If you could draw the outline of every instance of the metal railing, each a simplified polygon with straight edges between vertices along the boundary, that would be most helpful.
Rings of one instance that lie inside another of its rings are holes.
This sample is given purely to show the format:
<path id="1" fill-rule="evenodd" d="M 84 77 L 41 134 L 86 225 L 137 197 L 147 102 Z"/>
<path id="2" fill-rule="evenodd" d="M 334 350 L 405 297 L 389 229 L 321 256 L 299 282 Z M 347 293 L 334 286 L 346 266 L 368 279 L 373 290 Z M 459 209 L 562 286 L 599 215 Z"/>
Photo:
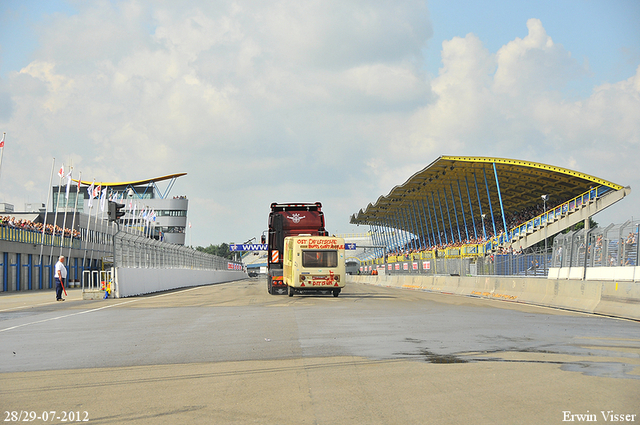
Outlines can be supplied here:
<path id="1" fill-rule="evenodd" d="M 44 234 L 44 238 L 42 232 L 2 225 L 0 228 L 0 240 L 3 240 L 11 242 L 17 242 L 35 244 L 42 244 L 46 246 L 53 246 L 77 249 L 81 249 L 81 242 L 79 239 L 58 235 Z"/>
<path id="2" fill-rule="evenodd" d="M 188 247 L 168 243 L 149 238 L 126 230 L 122 230 L 114 235 L 115 251 L 114 263 L 116 267 L 141 268 L 173 268 L 215 270 L 226 270 L 239 265 L 239 263 L 220 257 L 198 251 Z"/>

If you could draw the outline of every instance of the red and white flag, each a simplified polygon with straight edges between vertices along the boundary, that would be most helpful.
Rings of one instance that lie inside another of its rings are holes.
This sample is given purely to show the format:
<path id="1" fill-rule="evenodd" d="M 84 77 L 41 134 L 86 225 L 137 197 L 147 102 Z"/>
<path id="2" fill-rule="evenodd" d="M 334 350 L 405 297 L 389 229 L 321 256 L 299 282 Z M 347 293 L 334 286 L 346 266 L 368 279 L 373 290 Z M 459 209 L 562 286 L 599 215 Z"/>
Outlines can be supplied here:
<path id="1" fill-rule="evenodd" d="M 59 177 L 62 179 L 64 176 L 64 165 L 62 165 L 58 173 Z"/>
<path id="2" fill-rule="evenodd" d="M 3 133 L 3 136 L 1 141 L 0 142 L 0 148 L 4 148 L 4 144 L 5 138 L 6 133 Z"/>

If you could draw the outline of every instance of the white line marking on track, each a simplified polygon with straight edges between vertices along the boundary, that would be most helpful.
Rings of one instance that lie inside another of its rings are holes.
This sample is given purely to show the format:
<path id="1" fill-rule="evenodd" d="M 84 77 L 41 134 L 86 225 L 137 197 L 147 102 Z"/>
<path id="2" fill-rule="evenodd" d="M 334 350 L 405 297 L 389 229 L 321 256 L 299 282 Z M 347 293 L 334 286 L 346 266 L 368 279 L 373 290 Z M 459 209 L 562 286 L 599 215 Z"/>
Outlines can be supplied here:
<path id="1" fill-rule="evenodd" d="M 146 299 L 155 298 L 189 291 L 194 290 L 200 288 L 200 286 L 197 286 L 180 291 L 161 294 L 153 296 L 146 298 L 138 298 L 120 303 L 96 308 L 73 313 L 55 317 L 22 324 L 2 329 L 0 329 L 0 332 L 2 332 L 15 329 L 34 324 L 42 323 L 60 319 L 78 315 L 97 311 L 130 303 Z"/>

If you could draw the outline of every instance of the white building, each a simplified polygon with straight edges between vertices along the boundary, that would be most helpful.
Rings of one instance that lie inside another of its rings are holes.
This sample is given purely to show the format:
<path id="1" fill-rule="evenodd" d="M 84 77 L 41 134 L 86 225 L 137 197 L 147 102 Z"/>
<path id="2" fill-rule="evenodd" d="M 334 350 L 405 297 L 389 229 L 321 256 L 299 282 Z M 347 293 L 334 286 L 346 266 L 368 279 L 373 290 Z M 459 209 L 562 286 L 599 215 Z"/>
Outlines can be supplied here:
<path id="1" fill-rule="evenodd" d="M 93 217 L 98 213 L 98 219 L 107 219 L 107 199 L 114 199 L 118 202 L 125 205 L 122 210 L 126 213 L 120 220 L 121 225 L 138 229 L 142 231 L 151 229 L 154 237 L 175 244 L 184 245 L 188 210 L 188 200 L 186 196 L 171 196 L 170 192 L 177 178 L 187 173 L 179 173 L 160 177 L 128 182 L 95 182 L 81 181 L 79 190 L 74 183 L 70 189 L 68 199 L 66 193 L 66 186 L 53 186 L 53 202 L 51 210 L 55 212 L 72 211 L 77 207 L 78 213 L 87 214 Z M 106 189 L 104 205 L 99 199 L 93 199 L 90 208 L 88 190 L 93 183 L 95 194 L 100 187 L 100 195 Z M 156 183 L 168 180 L 168 186 L 164 191 L 160 190 Z"/>

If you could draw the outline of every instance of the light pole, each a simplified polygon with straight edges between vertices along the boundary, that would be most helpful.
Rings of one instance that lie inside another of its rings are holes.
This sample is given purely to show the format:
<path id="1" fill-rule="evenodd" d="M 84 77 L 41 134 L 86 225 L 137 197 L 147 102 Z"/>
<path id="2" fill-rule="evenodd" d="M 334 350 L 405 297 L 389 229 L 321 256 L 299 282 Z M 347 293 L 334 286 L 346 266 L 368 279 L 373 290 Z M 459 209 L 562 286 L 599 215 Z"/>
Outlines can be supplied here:
<path id="1" fill-rule="evenodd" d="M 549 195 L 545 194 L 540 196 L 543 201 L 544 213 L 545 230 L 544 228 L 545 235 L 544 242 L 545 242 L 544 259 L 544 268 L 546 271 L 547 255 L 547 225 L 548 223 L 546 215 L 546 201 L 548 200 L 548 196 Z"/>

